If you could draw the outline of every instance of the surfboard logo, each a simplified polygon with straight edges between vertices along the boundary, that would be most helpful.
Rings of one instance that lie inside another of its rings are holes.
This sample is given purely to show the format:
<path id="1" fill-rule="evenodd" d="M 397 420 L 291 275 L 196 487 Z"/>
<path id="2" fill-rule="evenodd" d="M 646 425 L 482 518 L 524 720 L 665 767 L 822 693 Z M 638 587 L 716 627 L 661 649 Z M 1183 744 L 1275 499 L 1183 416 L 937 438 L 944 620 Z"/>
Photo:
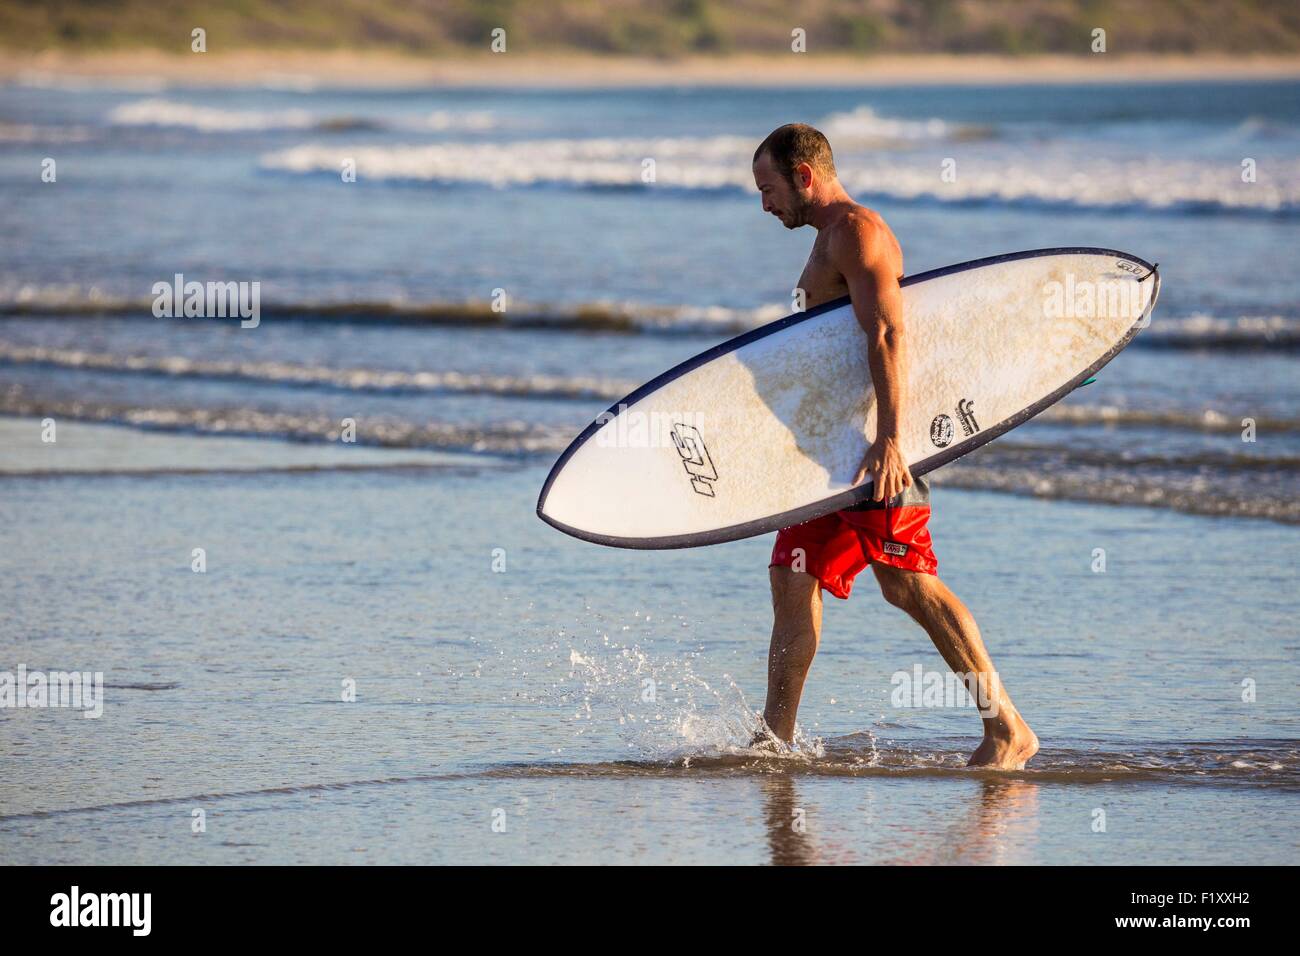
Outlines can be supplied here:
<path id="1" fill-rule="evenodd" d="M 674 445 L 682 460 L 693 490 L 698 494 L 713 498 L 715 494 L 713 483 L 717 481 L 718 473 L 697 428 L 676 422 L 670 434 Z"/>
<path id="2" fill-rule="evenodd" d="M 930 428 L 930 437 L 932 442 L 936 447 L 943 448 L 950 444 L 954 436 L 954 425 L 952 419 L 947 415 L 941 413 L 933 419 Z"/>
<path id="3" fill-rule="evenodd" d="M 957 410 L 964 435 L 970 437 L 980 430 L 979 426 L 975 418 L 973 410 L 973 401 L 966 399 L 962 399 L 957 405 Z"/>

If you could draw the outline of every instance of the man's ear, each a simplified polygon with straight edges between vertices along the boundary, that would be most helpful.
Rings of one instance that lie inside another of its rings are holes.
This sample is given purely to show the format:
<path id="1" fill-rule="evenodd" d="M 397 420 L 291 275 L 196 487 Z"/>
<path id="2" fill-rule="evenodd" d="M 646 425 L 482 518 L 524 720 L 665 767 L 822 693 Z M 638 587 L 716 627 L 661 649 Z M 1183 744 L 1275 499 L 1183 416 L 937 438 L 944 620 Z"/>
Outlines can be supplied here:
<path id="1" fill-rule="evenodd" d="M 795 169 L 796 181 L 803 189 L 810 189 L 814 178 L 814 173 L 810 163 L 800 163 Z"/>

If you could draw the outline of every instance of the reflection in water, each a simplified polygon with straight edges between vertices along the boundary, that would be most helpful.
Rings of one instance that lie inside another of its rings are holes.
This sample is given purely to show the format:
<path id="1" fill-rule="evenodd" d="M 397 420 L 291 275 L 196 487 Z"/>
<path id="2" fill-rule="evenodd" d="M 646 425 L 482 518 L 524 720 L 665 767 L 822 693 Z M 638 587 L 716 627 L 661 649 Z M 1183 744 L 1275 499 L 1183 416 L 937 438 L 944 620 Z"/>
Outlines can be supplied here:
<path id="1" fill-rule="evenodd" d="M 811 834 L 808 807 L 801 805 L 793 777 L 787 774 L 779 774 L 765 778 L 761 785 L 763 797 L 763 811 L 772 865 L 812 865 L 819 862 L 817 851 Z"/>
<path id="2" fill-rule="evenodd" d="M 953 822 L 947 830 L 938 854 L 929 863 L 975 864 L 1001 864 L 1030 862 L 1021 856 L 1036 843 L 1035 836 L 1039 828 L 1039 788 L 1037 784 L 1015 779 L 1002 780 L 994 778 L 982 780 L 979 800 L 973 802 L 967 814 Z"/>
<path id="3" fill-rule="evenodd" d="M 812 807 L 800 798 L 793 774 L 778 774 L 762 779 L 763 812 L 771 865 L 803 865 L 870 862 L 894 865 L 928 865 L 947 864 L 972 865 L 1029 863 L 1039 825 L 1039 785 L 1016 779 L 981 779 L 968 809 L 939 830 L 894 825 L 877 815 L 875 784 L 864 780 L 861 809 L 881 839 L 866 847 L 845 846 L 828 839 L 827 821 L 818 821 Z M 837 827 L 843 836 L 853 828 Z"/>

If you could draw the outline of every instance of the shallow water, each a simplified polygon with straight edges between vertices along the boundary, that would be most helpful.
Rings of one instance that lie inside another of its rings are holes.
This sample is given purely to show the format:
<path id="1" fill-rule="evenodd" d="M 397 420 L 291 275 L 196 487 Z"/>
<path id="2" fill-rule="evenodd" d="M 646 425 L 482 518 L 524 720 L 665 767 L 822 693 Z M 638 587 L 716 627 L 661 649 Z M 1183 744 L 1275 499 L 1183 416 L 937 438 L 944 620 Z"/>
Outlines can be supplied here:
<path id="1" fill-rule="evenodd" d="M 1090 386 L 950 474 L 965 487 L 1300 522 L 1300 283 L 1290 262 L 1300 231 L 1300 82 L 1121 85 L 1117 86 L 796 90 L 440 91 L 77 89 L 18 84 L 0 87 L 0 193 L 8 225 L 0 240 L 0 413 L 317 441 L 328 440 L 342 417 L 365 417 L 361 443 L 553 458 L 582 426 L 630 388 L 730 335 L 784 315 L 812 233 L 788 232 L 762 213 L 748 173 L 753 145 L 775 125 L 799 117 L 827 130 L 849 191 L 883 212 L 905 248 L 908 273 L 1019 249 L 1068 245 L 1117 247 L 1161 264 L 1162 295 L 1151 327 Z M 153 285 L 180 273 L 190 280 L 260 282 L 261 325 L 152 317 Z M 44 184 L 33 172 L 47 156 L 59 160 L 59 181 Z M 341 159 L 356 160 L 357 182 L 338 181 Z M 958 163 L 955 182 L 938 178 L 946 159 Z M 656 160 L 654 182 L 642 181 L 644 159 Z M 507 310 L 490 308 L 499 289 Z"/>
<path id="2" fill-rule="evenodd" d="M 1300 82 L 867 90 L 328 91 L 0 88 L 0 669 L 103 671 L 105 714 L 91 721 L 68 709 L 0 709 L 0 862 L 801 862 L 1294 863 L 1300 741 L 1295 582 L 1300 495 L 1300 283 L 1292 264 L 1300 226 Z M 1162 294 L 1152 325 L 1090 385 L 1004 438 L 935 474 L 934 534 L 943 577 L 974 611 L 1004 681 L 1044 744 L 1023 773 L 966 770 L 980 727 L 969 706 L 905 707 L 892 699 L 897 674 L 943 670 L 922 631 L 874 596 L 869 575 L 849 602 L 831 602 L 793 753 L 768 756 L 746 750 L 765 684 L 770 536 L 694 551 L 628 554 L 567 539 L 535 519 L 535 498 L 550 463 L 579 429 L 628 389 L 728 336 L 783 315 L 812 237 L 765 218 L 746 178 L 753 145 L 774 126 L 799 118 L 827 129 L 848 188 L 884 214 L 902 241 L 909 273 L 1018 249 L 1081 244 L 1117 247 L 1161 264 Z M 261 282 L 262 324 L 152 317 L 152 285 L 179 273 L 192 280 Z M 358 182 L 338 181 L 341 156 L 358 159 Z M 38 179 L 44 157 L 58 158 L 58 183 Z M 950 157 L 960 174 L 945 187 L 936 171 Z M 345 419 L 357 422 L 356 445 L 338 441 Z M 41 442 L 42 419 L 56 421 L 58 442 Z M 488 308 L 496 288 L 509 293 L 504 314 Z"/>
<path id="3" fill-rule="evenodd" d="M 961 766 L 978 739 L 978 720 L 968 707 L 893 707 L 893 674 L 942 667 L 924 635 L 867 588 L 827 607 L 825 637 L 801 711 L 801 748 L 777 758 L 745 750 L 761 699 L 769 618 L 765 566 L 771 536 L 693 551 L 629 554 L 557 536 L 531 514 L 544 468 L 476 461 L 276 472 L 295 447 L 273 442 L 158 435 L 179 467 L 220 469 L 227 455 L 259 456 L 263 471 L 0 477 L 7 546 L 0 560 L 0 620 L 9 668 L 103 670 L 105 715 L 90 720 L 71 710 L 0 710 L 0 737 L 11 771 L 0 782 L 0 857 L 13 862 L 466 862 L 470 860 L 646 862 L 1294 862 L 1299 802 L 1292 529 L 1281 524 L 938 489 L 933 532 L 944 576 L 975 612 L 1006 684 L 1044 743 L 1026 772 L 990 773 Z M 59 441 L 133 459 L 134 429 L 72 425 Z M 6 456 L 29 458 L 39 441 L 36 421 L 4 420 Z M 1249 534 L 1251 561 L 1222 561 Z M 207 549 L 207 573 L 190 571 L 191 548 Z M 1090 571 L 1095 547 L 1107 549 L 1107 572 Z M 205 811 L 207 833 L 190 833 L 193 811 Z M 339 700 L 346 678 L 357 681 L 357 701 Z M 493 548 L 504 548 L 505 572 L 493 572 Z M 1242 680 L 1255 681 L 1256 700 L 1242 700 Z M 493 832 L 494 811 L 504 810 L 505 833 Z"/>

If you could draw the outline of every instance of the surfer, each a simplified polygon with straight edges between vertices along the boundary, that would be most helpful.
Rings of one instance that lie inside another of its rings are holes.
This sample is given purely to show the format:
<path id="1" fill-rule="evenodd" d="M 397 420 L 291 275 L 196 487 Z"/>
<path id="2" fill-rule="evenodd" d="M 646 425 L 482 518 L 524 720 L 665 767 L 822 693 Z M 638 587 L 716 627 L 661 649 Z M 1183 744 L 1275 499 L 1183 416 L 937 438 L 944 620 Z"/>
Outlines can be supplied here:
<path id="1" fill-rule="evenodd" d="M 907 400 L 906 361 L 907 339 L 899 279 L 904 275 L 900 244 L 879 214 L 854 202 L 837 179 L 831 148 L 824 135 L 809 125 L 791 124 L 776 129 L 756 148 L 752 170 L 765 209 L 790 229 L 811 225 L 818 233 L 797 287 L 804 292 L 806 309 L 849 294 L 857 318 L 868 338 L 868 360 L 877 403 L 877 436 L 862 460 L 853 484 L 872 479 L 875 497 L 856 506 L 779 531 L 769 566 L 774 615 L 764 719 L 772 736 L 791 743 L 802 689 L 821 637 L 822 589 L 846 600 L 858 573 L 870 565 L 885 600 L 906 612 L 927 632 L 949 668 L 964 677 L 980 708 L 985 733 L 969 764 L 1017 770 L 1038 751 L 1038 740 L 1001 686 L 970 611 L 939 578 L 928 527 L 929 483 L 911 475 L 899 440 L 900 411 Z"/>

